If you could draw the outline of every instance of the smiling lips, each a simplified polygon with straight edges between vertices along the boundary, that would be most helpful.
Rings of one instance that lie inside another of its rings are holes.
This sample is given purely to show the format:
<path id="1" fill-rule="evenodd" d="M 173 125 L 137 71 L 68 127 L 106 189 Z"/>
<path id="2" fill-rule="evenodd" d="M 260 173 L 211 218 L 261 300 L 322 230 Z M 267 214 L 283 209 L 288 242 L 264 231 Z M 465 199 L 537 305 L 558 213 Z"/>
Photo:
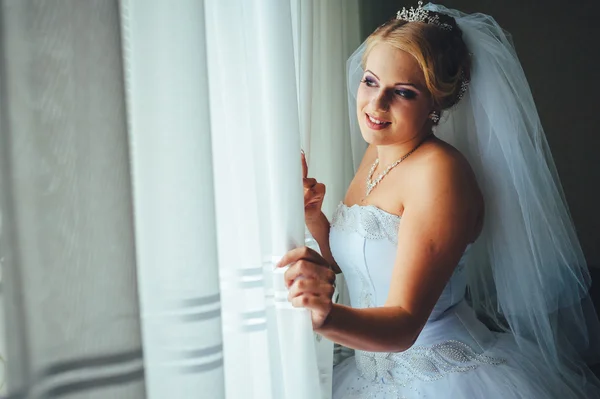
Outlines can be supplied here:
<path id="1" fill-rule="evenodd" d="M 367 125 L 370 129 L 375 130 L 381 130 L 387 127 L 391 124 L 391 122 L 387 122 L 376 118 L 368 114 L 365 114 L 365 117 Z"/>

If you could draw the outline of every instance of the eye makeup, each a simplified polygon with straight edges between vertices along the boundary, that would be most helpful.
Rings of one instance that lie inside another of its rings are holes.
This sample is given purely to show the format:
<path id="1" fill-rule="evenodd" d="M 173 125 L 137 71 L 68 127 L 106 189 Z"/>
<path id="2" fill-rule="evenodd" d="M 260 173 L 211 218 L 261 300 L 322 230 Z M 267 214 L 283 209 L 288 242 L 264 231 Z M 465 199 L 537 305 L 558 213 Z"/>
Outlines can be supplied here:
<path id="1" fill-rule="evenodd" d="M 413 99 L 418 95 L 414 91 L 405 89 L 397 89 L 396 91 L 395 89 L 395 94 L 401 97 L 408 99 Z"/>
<path id="2" fill-rule="evenodd" d="M 405 99 L 411 100 L 417 97 L 418 93 L 415 91 L 404 88 L 394 88 L 394 94 Z M 377 87 L 378 84 L 374 77 L 369 75 L 365 75 L 361 81 L 363 83 L 368 87 Z M 398 83 L 395 85 L 407 85 L 415 87 L 415 85 L 410 83 Z M 374 76 L 377 76 L 370 71 L 365 71 Z"/>
<path id="3" fill-rule="evenodd" d="M 373 78 L 369 76 L 366 76 L 360 81 L 369 87 L 374 87 L 376 86 L 376 82 Z"/>

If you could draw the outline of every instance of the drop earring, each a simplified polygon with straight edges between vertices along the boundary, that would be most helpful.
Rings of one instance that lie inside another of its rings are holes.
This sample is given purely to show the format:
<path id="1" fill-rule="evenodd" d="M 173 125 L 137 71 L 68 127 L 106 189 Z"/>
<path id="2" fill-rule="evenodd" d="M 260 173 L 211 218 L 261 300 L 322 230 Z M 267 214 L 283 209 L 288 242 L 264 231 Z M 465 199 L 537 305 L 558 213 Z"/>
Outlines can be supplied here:
<path id="1" fill-rule="evenodd" d="M 438 123 L 440 119 L 440 115 L 438 111 L 433 111 L 428 115 L 429 119 L 431 119 L 434 124 L 436 124 Z"/>

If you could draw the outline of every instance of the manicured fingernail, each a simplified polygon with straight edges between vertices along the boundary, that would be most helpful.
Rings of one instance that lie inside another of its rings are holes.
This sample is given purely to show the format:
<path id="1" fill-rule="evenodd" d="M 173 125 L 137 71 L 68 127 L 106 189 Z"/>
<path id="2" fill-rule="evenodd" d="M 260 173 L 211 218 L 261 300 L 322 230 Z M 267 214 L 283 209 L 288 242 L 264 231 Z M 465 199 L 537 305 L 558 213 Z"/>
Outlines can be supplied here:
<path id="1" fill-rule="evenodd" d="M 272 255 L 271 257 L 271 261 L 274 265 L 274 269 L 276 269 L 282 266 L 281 263 L 282 259 L 283 261 L 283 256 Z"/>

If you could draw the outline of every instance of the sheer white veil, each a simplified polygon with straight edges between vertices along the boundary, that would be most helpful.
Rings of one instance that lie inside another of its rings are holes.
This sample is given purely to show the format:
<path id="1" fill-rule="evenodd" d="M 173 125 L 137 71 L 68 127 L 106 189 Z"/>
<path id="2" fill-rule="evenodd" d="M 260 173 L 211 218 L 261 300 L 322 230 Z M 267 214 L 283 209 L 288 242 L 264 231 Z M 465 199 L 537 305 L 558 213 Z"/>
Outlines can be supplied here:
<path id="1" fill-rule="evenodd" d="M 469 160 L 485 197 L 486 217 L 484 231 L 472 248 L 468 263 L 468 288 L 467 297 L 482 320 L 497 329 L 513 331 L 519 345 L 538 344 L 546 362 L 573 387 L 582 391 L 586 379 L 599 383 L 584 364 L 584 359 L 590 362 L 599 360 L 600 325 L 588 293 L 591 282 L 585 259 L 581 249 L 529 86 L 509 36 L 492 17 L 482 14 L 469 15 L 434 4 L 427 4 L 426 9 L 449 15 L 456 20 L 472 58 L 471 81 L 464 98 L 453 108 L 444 112 L 435 132 L 437 136 L 458 148 Z M 347 61 L 351 136 L 355 170 L 366 148 L 356 120 L 356 94 L 362 75 L 361 59 L 365 46 L 364 42 Z"/>

